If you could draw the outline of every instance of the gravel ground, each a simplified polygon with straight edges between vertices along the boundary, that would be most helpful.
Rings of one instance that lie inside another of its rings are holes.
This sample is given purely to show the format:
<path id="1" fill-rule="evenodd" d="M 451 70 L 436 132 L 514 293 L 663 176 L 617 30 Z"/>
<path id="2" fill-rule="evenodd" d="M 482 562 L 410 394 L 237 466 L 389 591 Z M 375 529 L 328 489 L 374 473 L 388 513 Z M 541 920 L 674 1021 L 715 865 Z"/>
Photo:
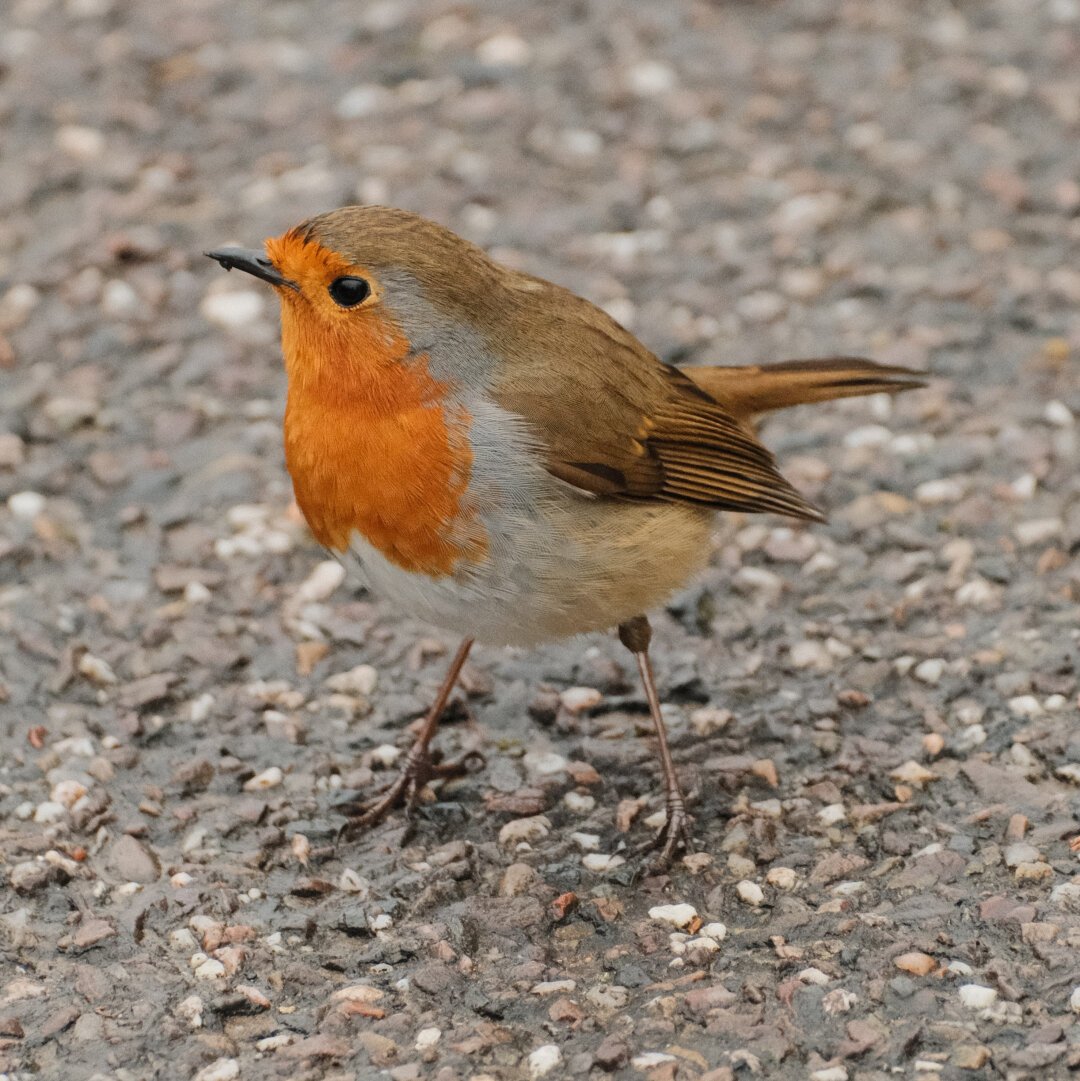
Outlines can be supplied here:
<path id="1" fill-rule="evenodd" d="M 1080 1066 L 1080 911 L 1077 635 L 1080 373 L 1080 4 L 1075 0 L 619 3 L 614 0 L 332 0 L 316 5 L 258 0 L 4 0 L 0 59 L 0 1078 L 255 1079 L 782 1078 L 1056 1078 Z M 478 649 L 463 681 L 467 698 L 440 740 L 448 754 L 482 748 L 487 767 L 444 788 L 406 839 L 400 816 L 355 842 L 337 843 L 338 802 L 378 788 L 439 679 L 453 643 L 365 596 L 314 544 L 293 509 L 279 444 L 283 391 L 272 299 L 199 255 L 227 241 L 252 244 L 315 211 L 361 199 L 409 206 L 598 301 L 670 361 L 759 360 L 847 351 L 931 369 L 930 388 L 894 402 L 851 402 L 777 417 L 765 430 L 790 476 L 829 509 L 831 524 L 803 531 L 770 519 L 719 519 L 711 571 L 656 618 L 656 659 L 681 773 L 695 793 L 700 852 L 661 876 L 632 881 L 660 792 L 644 704 L 619 643 L 604 636 L 529 653 Z"/>

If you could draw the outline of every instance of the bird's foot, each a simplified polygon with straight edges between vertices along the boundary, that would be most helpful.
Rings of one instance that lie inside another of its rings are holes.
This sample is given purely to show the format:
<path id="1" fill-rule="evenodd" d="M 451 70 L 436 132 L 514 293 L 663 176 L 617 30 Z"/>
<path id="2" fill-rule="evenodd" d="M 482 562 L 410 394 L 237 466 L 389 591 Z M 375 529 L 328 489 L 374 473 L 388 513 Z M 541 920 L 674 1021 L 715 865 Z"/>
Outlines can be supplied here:
<path id="1" fill-rule="evenodd" d="M 667 870 L 673 862 L 677 853 L 688 854 L 694 851 L 692 836 L 693 817 L 686 810 L 684 797 L 680 793 L 674 794 L 668 793 L 665 822 L 654 839 L 642 847 L 642 854 L 650 853 L 642 869 L 644 873 L 655 873 Z"/>
<path id="2" fill-rule="evenodd" d="M 341 829 L 339 838 L 351 839 L 364 830 L 381 822 L 393 811 L 403 806 L 410 815 L 420 803 L 430 798 L 429 782 L 459 777 L 476 771 L 485 765 L 484 755 L 477 751 L 470 751 L 456 759 L 446 762 L 441 761 L 439 753 L 430 751 L 428 746 L 419 741 L 410 748 L 404 765 L 396 778 L 379 796 L 358 805 L 354 804 L 346 807 L 346 811 L 355 811 Z"/>

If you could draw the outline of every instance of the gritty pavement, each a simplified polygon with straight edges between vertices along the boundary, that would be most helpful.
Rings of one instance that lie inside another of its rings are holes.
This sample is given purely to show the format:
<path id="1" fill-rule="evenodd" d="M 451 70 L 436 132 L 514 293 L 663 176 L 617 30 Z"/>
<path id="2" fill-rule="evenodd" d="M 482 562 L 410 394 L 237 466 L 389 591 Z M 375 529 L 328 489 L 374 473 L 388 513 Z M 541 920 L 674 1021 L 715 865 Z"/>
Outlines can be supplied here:
<path id="1" fill-rule="evenodd" d="M 1077 661 L 1080 519 L 1080 4 L 1077 0 L 680 2 L 471 0 L 278 1 L 4 0 L 0 33 L 0 1074 L 6 1081 L 552 1079 L 883 1081 L 887 1078 L 1061 1078 L 1080 1068 L 1080 750 Z M 660 876 L 634 877 L 661 803 L 645 704 L 618 641 L 604 635 L 530 652 L 477 649 L 440 745 L 448 756 L 480 749 L 487 765 L 442 789 L 405 838 L 401 815 L 357 840 L 338 841 L 341 801 L 378 790 L 437 684 L 455 643 L 369 597 L 318 549 L 294 510 L 279 441 L 284 389 L 272 296 L 201 257 L 213 245 L 257 242 L 314 212 L 355 200 L 408 206 L 599 302 L 670 362 L 753 361 L 844 352 L 930 369 L 929 388 L 894 401 L 853 401 L 781 415 L 764 429 L 788 475 L 830 513 L 828 526 L 794 529 L 780 519 L 718 518 L 711 569 L 656 616 L 656 661 L 679 769 L 694 797 L 699 852 Z"/>

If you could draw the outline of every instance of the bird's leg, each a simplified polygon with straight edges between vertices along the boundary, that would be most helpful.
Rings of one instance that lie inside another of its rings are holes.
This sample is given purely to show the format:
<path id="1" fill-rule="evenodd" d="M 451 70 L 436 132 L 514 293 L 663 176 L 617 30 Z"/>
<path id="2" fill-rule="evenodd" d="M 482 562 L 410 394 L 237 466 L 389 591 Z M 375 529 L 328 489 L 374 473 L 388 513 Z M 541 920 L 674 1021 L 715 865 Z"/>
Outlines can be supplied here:
<path id="1" fill-rule="evenodd" d="M 397 778 L 381 796 L 360 808 L 360 813 L 348 821 L 341 832 L 347 836 L 379 822 L 394 809 L 404 804 L 411 811 L 427 783 L 437 777 L 451 776 L 464 771 L 466 766 L 458 763 L 436 764 L 431 755 L 430 745 L 438 729 L 438 725 L 473 643 L 473 638 L 465 638 L 458 647 L 442 684 L 418 734 L 406 757 L 405 762 Z"/>
<path id="2" fill-rule="evenodd" d="M 621 642 L 634 654 L 644 688 L 658 743 L 665 787 L 666 821 L 654 842 L 654 847 L 661 848 L 655 862 L 658 867 L 668 866 L 678 849 L 691 850 L 691 818 L 687 812 L 685 801 L 674 766 L 648 652 L 652 632 L 647 617 L 640 615 L 619 625 L 618 632 Z"/>

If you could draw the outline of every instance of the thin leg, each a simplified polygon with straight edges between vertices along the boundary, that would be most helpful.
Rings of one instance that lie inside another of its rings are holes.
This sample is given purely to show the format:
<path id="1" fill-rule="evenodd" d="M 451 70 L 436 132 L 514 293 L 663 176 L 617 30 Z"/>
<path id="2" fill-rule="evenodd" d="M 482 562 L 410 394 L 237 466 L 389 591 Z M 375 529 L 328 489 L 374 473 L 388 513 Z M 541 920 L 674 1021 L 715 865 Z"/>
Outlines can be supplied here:
<path id="1" fill-rule="evenodd" d="M 465 638 L 459 646 L 437 695 L 425 718 L 422 728 L 409 751 L 402 769 L 397 778 L 383 794 L 370 804 L 361 808 L 361 813 L 348 821 L 342 832 L 348 835 L 378 823 L 394 809 L 402 805 L 412 810 L 425 786 L 433 777 L 450 775 L 458 771 L 452 766 L 437 766 L 432 762 L 430 747 L 446 705 L 473 644 L 473 638 Z"/>
<path id="2" fill-rule="evenodd" d="M 692 850 L 690 830 L 692 820 L 686 810 L 685 799 L 680 786 L 671 753 L 648 652 L 651 636 L 651 628 L 646 617 L 642 615 L 627 621 L 619 626 L 618 631 L 621 642 L 634 654 L 644 688 L 658 743 L 665 787 L 667 821 L 654 842 L 661 850 L 656 860 L 657 866 L 665 866 L 671 863 L 677 849 Z"/>

